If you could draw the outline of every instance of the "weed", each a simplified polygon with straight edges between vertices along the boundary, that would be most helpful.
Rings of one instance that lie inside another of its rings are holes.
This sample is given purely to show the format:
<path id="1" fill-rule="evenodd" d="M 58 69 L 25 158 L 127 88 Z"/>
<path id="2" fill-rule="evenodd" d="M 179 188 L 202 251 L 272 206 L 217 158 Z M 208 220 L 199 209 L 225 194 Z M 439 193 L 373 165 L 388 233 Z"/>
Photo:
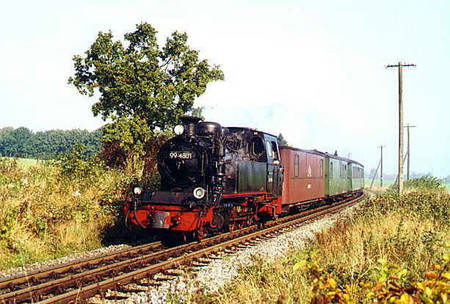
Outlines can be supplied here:
<path id="1" fill-rule="evenodd" d="M 15 159 L 0 158 L 0 269 L 54 258 L 77 252 L 93 249 L 102 246 L 105 236 L 105 232 L 119 221 L 120 216 L 122 195 L 129 184 L 129 177 L 119 170 L 109 170 L 94 158 L 84 158 L 81 152 L 83 147 L 77 147 L 70 155 L 64 156 L 57 161 L 40 162 L 30 167 L 21 167 Z"/>

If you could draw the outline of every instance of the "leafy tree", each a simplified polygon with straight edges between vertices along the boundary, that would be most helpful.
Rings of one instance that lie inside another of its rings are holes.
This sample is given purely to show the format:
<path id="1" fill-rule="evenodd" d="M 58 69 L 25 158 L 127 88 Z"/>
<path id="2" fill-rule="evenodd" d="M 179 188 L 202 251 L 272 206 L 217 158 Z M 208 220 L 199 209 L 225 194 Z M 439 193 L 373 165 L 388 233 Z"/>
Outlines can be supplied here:
<path id="1" fill-rule="evenodd" d="M 107 164 L 115 166 L 126 167 L 130 173 L 142 170 L 144 165 L 142 158 L 145 154 L 145 145 L 153 135 L 153 133 L 145 120 L 136 116 L 131 118 L 123 117 L 113 117 L 113 122 L 105 125 L 103 128 L 103 136 L 104 148 L 102 152 L 103 159 L 105 159 Z"/>
<path id="2" fill-rule="evenodd" d="M 28 157 L 32 155 L 30 155 L 32 144 L 32 139 L 33 133 L 29 129 L 24 127 L 22 127 L 6 132 L 0 139 L 0 153 L 5 156 L 9 156 Z"/>
<path id="3" fill-rule="evenodd" d="M 223 73 L 218 66 L 210 66 L 207 60 L 200 60 L 198 51 L 191 49 L 187 42 L 188 37 L 186 33 L 174 32 L 166 41 L 165 46 L 159 46 L 156 37 L 157 31 L 149 23 L 141 23 L 136 26 L 136 31 L 124 34 L 124 42 L 113 40 L 113 34 L 100 32 L 96 40 L 83 56 L 78 55 L 73 57 L 75 71 L 74 76 L 69 78 L 69 84 L 73 84 L 81 94 L 91 96 L 98 92 L 99 100 L 93 104 L 92 111 L 95 116 L 100 115 L 105 120 L 114 116 L 120 117 L 144 119 L 151 131 L 158 127 L 163 130 L 176 124 L 180 116 L 192 109 L 195 98 L 204 93 L 209 82 L 224 79 Z"/>
<path id="4" fill-rule="evenodd" d="M 40 131 L 35 133 L 26 128 L 22 127 L 16 129 L 8 127 L 0 130 L 0 155 L 18 157 L 28 157 L 46 159 L 55 158 L 57 154 L 70 152 L 75 145 L 80 144 L 84 145 L 83 153 L 87 156 L 91 156 L 97 154 L 101 147 L 101 130 L 97 130 L 92 132 L 77 129 L 73 130 L 56 130 Z"/>
<path id="5" fill-rule="evenodd" d="M 4 127 L 0 129 L 0 138 L 10 132 L 14 130 L 14 128 L 12 127 Z"/>
<path id="6" fill-rule="evenodd" d="M 190 114 L 193 116 L 195 116 L 201 118 L 203 120 L 205 120 L 205 118 L 203 114 L 204 108 L 206 107 L 202 106 L 198 106 L 200 107 L 193 107 Z"/>
<path id="7" fill-rule="evenodd" d="M 279 133 L 278 138 L 277 136 L 278 145 L 283 146 L 288 145 L 288 143 L 283 136 L 282 133 Z"/>

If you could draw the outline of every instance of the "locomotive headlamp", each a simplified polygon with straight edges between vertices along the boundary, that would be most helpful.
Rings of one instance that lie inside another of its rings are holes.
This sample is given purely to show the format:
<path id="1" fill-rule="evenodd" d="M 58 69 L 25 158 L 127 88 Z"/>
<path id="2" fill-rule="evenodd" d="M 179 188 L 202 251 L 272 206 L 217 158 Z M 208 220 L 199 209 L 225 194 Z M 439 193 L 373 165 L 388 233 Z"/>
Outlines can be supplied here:
<path id="1" fill-rule="evenodd" d="M 183 134 L 184 130 L 184 129 L 183 125 L 176 125 L 174 128 L 174 132 L 176 135 L 180 135 Z"/>
<path id="2" fill-rule="evenodd" d="M 206 192 L 204 188 L 200 187 L 198 187 L 194 189 L 193 194 L 196 199 L 202 199 L 205 195 Z"/>
<path id="3" fill-rule="evenodd" d="M 142 187 L 137 186 L 135 187 L 134 187 L 133 191 L 135 195 L 139 195 L 141 194 L 143 190 Z"/>

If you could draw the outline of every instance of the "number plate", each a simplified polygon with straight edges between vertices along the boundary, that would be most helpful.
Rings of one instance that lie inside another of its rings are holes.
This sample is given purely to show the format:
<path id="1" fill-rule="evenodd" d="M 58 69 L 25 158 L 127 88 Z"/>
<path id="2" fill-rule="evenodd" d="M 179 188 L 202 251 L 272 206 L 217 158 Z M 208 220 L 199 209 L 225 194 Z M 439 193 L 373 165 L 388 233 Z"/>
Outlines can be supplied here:
<path id="1" fill-rule="evenodd" d="M 173 151 L 169 153 L 169 158 L 172 159 L 192 159 L 192 155 L 193 156 L 191 152 L 181 151 Z"/>

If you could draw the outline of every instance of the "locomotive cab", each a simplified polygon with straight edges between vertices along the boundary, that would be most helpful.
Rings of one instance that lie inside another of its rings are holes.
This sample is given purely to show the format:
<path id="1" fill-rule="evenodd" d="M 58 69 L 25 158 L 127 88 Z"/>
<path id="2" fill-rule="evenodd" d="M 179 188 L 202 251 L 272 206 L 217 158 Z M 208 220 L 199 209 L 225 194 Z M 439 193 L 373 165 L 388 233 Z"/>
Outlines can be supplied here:
<path id="1" fill-rule="evenodd" d="M 227 176 L 228 180 L 234 181 L 235 187 L 230 187 L 232 183 L 228 184 L 228 192 L 240 193 L 265 192 L 274 196 L 281 195 L 282 187 L 282 167 L 280 163 L 280 155 L 276 136 L 252 129 L 242 128 L 229 128 L 231 133 L 240 138 L 242 143 L 240 151 L 237 151 L 226 163 Z"/>

